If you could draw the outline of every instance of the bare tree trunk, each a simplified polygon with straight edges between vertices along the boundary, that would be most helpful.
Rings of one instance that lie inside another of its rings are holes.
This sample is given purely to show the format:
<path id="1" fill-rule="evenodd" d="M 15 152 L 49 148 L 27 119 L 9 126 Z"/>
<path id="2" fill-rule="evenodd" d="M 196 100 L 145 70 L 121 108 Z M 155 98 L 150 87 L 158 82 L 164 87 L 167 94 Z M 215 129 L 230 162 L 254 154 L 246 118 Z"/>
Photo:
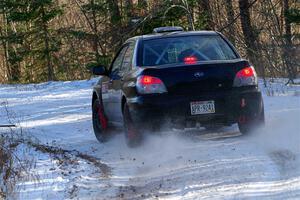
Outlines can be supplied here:
<path id="1" fill-rule="evenodd" d="M 98 61 L 99 63 L 100 58 L 98 42 L 99 42 L 99 38 L 96 17 L 96 11 L 93 9 L 92 10 L 92 26 L 94 27 L 92 27 L 94 34 L 94 38 L 93 42 L 94 50 L 97 63 Z M 91 4 L 93 8 L 94 6 L 95 2 L 93 1 L 95 0 L 91 0 Z"/>
<path id="2" fill-rule="evenodd" d="M 203 15 L 206 17 L 205 24 L 206 24 L 205 29 L 208 30 L 213 30 L 215 29 L 214 24 L 213 18 L 212 16 L 212 12 L 210 6 L 209 0 L 200 0 L 198 1 L 200 6 L 200 7 L 202 10 Z"/>
<path id="3" fill-rule="evenodd" d="M 148 5 L 147 0 L 138 0 L 138 6 L 139 12 L 139 16 L 143 16 L 147 15 Z"/>
<path id="4" fill-rule="evenodd" d="M 250 61 L 252 62 L 254 66 L 257 70 L 259 75 L 261 75 L 264 81 L 265 86 L 266 86 L 265 73 L 265 68 L 261 55 L 261 47 L 257 37 L 254 32 L 254 30 L 251 23 L 251 19 L 250 12 L 249 10 L 252 4 L 250 6 L 249 0 L 239 0 L 239 5 L 241 24 L 243 33 L 246 46 L 246 52 Z"/>
<path id="5" fill-rule="evenodd" d="M 254 52 L 257 51 L 257 45 L 256 43 L 257 39 L 254 33 L 254 31 L 251 22 L 249 7 L 250 7 L 249 0 L 239 0 L 240 17 L 241 21 L 241 25 L 243 33 L 246 46 L 246 52 L 250 60 L 253 64 L 259 64 L 255 61 L 257 61 L 257 58 Z"/>
<path id="6" fill-rule="evenodd" d="M 288 72 L 289 82 L 294 83 L 294 79 L 296 74 L 293 67 L 291 60 L 292 58 L 290 55 L 292 47 L 292 38 L 291 25 L 286 16 L 286 14 L 289 10 L 289 0 L 283 0 L 283 4 L 284 20 L 285 39 L 283 58 L 284 56 L 284 62 L 286 66 L 287 72 Z"/>
<path id="7" fill-rule="evenodd" d="M 247 54 L 250 60 L 253 61 L 255 60 L 255 56 L 253 52 L 255 49 L 256 51 L 256 45 L 255 43 L 256 39 L 251 23 L 249 8 L 249 1 L 247 0 L 239 0 L 239 4 L 240 14 L 241 24 L 245 42 L 247 47 Z"/>
<path id="8" fill-rule="evenodd" d="M 53 67 L 51 60 L 50 49 L 50 43 L 49 32 L 48 28 L 47 21 L 43 20 L 42 25 L 43 29 L 43 33 L 44 39 L 43 37 L 45 48 L 45 56 L 47 68 L 48 74 L 48 81 L 52 81 L 55 80 L 54 72 Z M 43 6 L 41 10 L 42 12 L 42 19 L 45 19 L 45 11 Z"/>
<path id="9" fill-rule="evenodd" d="M 118 48 L 123 42 L 122 34 L 123 32 L 123 26 L 121 22 L 121 16 L 120 9 L 118 4 L 118 0 L 107 0 L 107 2 L 109 6 L 110 21 L 111 23 L 110 25 L 112 26 L 111 31 L 113 34 L 111 38 L 111 42 L 114 44 L 118 44 L 116 46 L 114 46 Z"/>
<path id="10" fill-rule="evenodd" d="M 21 69 L 20 62 L 13 59 L 12 60 L 12 56 L 13 58 L 17 56 L 17 49 L 15 45 L 7 38 L 5 37 L 9 37 L 9 28 L 11 28 L 15 35 L 16 33 L 17 35 L 17 31 L 12 22 L 9 22 L 7 18 L 6 19 L 6 14 L 7 13 L 3 12 L 4 24 L 5 29 L 3 35 L 4 33 L 3 47 L 5 60 L 7 73 L 7 78 L 9 82 L 18 82 L 20 79 Z"/>
<path id="11" fill-rule="evenodd" d="M 120 25 L 121 20 L 121 16 L 119 8 L 118 1 L 116 0 L 107 0 L 108 6 L 109 4 L 109 8 L 111 19 L 111 23 L 114 24 Z"/>
<path id="12" fill-rule="evenodd" d="M 133 9 L 133 1 L 131 0 L 125 0 L 125 12 L 128 20 L 129 20 L 134 16 Z"/>
<path id="13" fill-rule="evenodd" d="M 228 28 L 229 30 L 229 37 L 228 37 L 230 41 L 231 41 L 234 46 L 235 44 L 235 32 L 234 23 L 231 22 L 235 21 L 234 20 L 234 12 L 233 7 L 232 0 L 225 0 L 226 12 L 228 22 L 229 26 Z M 230 23 L 232 23 L 231 25 Z"/>
<path id="14" fill-rule="evenodd" d="M 10 81 L 12 79 L 10 67 L 9 60 L 8 45 L 8 41 L 4 39 L 2 41 L 2 45 L 4 54 L 3 65 L 3 71 L 5 71 L 6 72 L 5 77 L 7 77 L 7 80 Z M 8 24 L 7 22 L 6 15 L 7 14 L 3 13 L 3 25 L 4 29 L 3 30 L 1 26 L 0 29 L 0 36 L 4 38 L 7 34 L 7 28 Z M 6 71 L 4 68 L 6 65 Z"/>
<path id="15" fill-rule="evenodd" d="M 143 7 L 146 11 L 148 6 L 147 0 L 138 0 L 138 6 L 141 7 Z"/>
<path id="16" fill-rule="evenodd" d="M 286 39 L 287 43 L 291 45 L 292 44 L 292 40 L 291 25 L 286 16 L 284 18 L 285 29 Z M 284 13 L 287 13 L 289 10 L 289 0 L 283 0 L 283 5 Z"/>

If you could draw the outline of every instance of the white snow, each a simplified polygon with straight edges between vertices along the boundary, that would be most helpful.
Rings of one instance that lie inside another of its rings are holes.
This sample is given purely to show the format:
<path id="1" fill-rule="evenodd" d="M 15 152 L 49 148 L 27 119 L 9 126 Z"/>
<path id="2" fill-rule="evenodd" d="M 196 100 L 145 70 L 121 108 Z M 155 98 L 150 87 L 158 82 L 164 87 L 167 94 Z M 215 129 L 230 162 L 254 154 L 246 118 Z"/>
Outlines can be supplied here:
<path id="1" fill-rule="evenodd" d="M 98 143 L 93 135 L 91 119 L 91 89 L 98 79 L 84 81 L 62 82 L 51 82 L 39 84 L 21 85 L 0 85 L 0 124 L 17 123 L 24 129 L 25 135 L 35 138 L 43 144 L 55 146 L 69 151 L 67 160 L 61 163 L 49 155 L 33 148 L 26 154 L 36 159 L 36 164 L 32 173 L 37 175 L 37 180 L 25 180 L 18 184 L 18 190 L 15 195 L 19 199 L 149 199 L 157 198 L 162 199 L 300 199 L 300 86 L 286 86 L 283 79 L 276 79 L 273 83 L 269 81 L 267 89 L 261 85 L 264 97 L 266 116 L 266 128 L 246 137 L 241 137 L 236 126 L 228 127 L 214 133 L 209 133 L 200 129 L 193 129 L 182 131 L 171 131 L 148 136 L 144 145 L 133 150 L 127 147 L 121 130 L 113 136 L 111 140 L 103 144 Z M 78 153 L 89 155 L 108 168 L 98 167 L 90 160 L 77 157 Z M 5 106 L 12 112 L 11 121 L 6 117 Z"/>

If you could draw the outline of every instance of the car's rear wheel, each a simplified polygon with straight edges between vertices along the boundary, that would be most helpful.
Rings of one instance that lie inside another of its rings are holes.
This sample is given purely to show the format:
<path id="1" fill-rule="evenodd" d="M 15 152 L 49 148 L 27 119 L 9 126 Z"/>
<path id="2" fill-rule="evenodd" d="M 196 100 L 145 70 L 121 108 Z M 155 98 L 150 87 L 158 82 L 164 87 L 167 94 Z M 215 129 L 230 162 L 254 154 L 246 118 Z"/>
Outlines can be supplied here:
<path id="1" fill-rule="evenodd" d="M 265 125 L 265 115 L 263 106 L 261 112 L 256 118 L 252 119 L 248 119 L 247 116 L 242 116 L 239 118 L 238 125 L 239 129 L 242 134 L 248 134 L 252 132 Z"/>
<path id="2" fill-rule="evenodd" d="M 135 147 L 140 145 L 142 141 L 142 135 L 137 125 L 133 122 L 131 114 L 128 106 L 126 102 L 123 109 L 124 131 L 125 135 L 125 137 L 127 144 L 130 147 Z"/>
<path id="3" fill-rule="evenodd" d="M 108 131 L 108 121 L 104 113 L 103 107 L 100 101 L 98 100 L 99 99 L 95 100 L 93 104 L 92 111 L 93 125 L 94 133 L 98 141 L 102 143 L 107 141 L 108 139 L 109 134 Z"/>

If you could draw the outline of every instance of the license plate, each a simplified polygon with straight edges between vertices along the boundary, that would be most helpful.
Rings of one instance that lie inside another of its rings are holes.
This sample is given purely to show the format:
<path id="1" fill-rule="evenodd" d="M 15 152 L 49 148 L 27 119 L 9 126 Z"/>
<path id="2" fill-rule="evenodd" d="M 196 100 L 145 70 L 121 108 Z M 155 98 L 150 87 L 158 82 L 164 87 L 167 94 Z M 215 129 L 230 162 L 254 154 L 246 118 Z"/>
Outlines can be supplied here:
<path id="1" fill-rule="evenodd" d="M 191 115 L 207 114 L 214 113 L 215 113 L 215 108 L 214 101 L 199 101 L 195 102 L 191 102 L 190 105 L 191 111 Z"/>

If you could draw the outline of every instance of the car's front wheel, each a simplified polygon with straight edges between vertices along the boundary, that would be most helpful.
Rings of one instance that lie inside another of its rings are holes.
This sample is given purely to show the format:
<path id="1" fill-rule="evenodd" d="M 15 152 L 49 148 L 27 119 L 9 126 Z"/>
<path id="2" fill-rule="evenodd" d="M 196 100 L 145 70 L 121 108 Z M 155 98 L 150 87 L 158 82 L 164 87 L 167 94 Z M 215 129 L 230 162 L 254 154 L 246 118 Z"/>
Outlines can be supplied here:
<path id="1" fill-rule="evenodd" d="M 99 100 L 98 99 L 93 102 L 92 113 L 92 118 L 94 133 L 98 141 L 102 143 L 107 141 L 109 135 L 108 132 L 108 122 L 106 117 L 104 113 L 103 107 Z"/>
<path id="2" fill-rule="evenodd" d="M 135 147 L 140 145 L 142 141 L 142 135 L 138 127 L 134 122 L 132 119 L 132 117 L 128 106 L 126 102 L 123 109 L 124 131 L 125 135 L 125 137 L 127 144 L 130 147 Z"/>

